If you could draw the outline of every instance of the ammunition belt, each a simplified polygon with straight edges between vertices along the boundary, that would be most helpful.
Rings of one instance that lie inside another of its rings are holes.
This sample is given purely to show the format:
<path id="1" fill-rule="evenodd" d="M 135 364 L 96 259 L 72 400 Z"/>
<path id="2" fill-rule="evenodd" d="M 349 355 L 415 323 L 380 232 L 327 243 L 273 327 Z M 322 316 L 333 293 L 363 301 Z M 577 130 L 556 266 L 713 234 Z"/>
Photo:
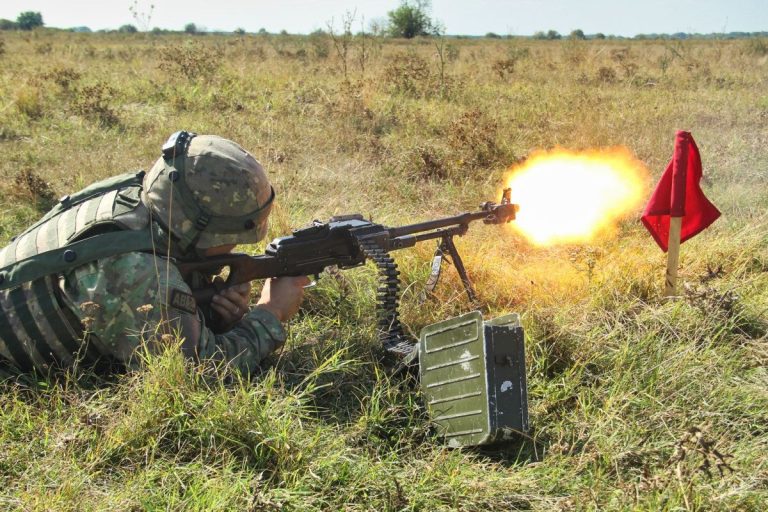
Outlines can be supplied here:
<path id="1" fill-rule="evenodd" d="M 379 271 L 379 286 L 377 290 L 377 308 L 378 324 L 377 329 L 379 338 L 386 351 L 401 357 L 408 355 L 412 352 L 415 342 L 406 335 L 400 322 L 398 308 L 400 297 L 400 288 L 399 271 L 396 263 L 389 253 L 382 249 L 374 239 L 360 240 L 360 246 L 364 254 L 375 263 Z"/>

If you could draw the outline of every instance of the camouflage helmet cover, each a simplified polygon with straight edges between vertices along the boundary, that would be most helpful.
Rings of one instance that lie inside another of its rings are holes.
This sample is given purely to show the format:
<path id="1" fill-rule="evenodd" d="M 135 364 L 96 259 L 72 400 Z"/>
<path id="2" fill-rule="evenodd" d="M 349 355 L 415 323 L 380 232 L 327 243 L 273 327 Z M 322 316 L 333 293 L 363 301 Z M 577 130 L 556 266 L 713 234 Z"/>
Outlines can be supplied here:
<path id="1" fill-rule="evenodd" d="M 158 160 L 144 179 L 143 201 L 150 209 L 154 217 L 178 239 L 183 251 L 193 248 L 201 249 L 230 244 L 255 243 L 266 236 L 267 221 L 274 197 L 274 192 L 260 163 L 248 152 L 235 142 L 213 135 L 196 135 L 179 132 L 174 134 L 164 148 L 164 155 Z M 166 149 L 179 133 L 191 139 L 185 139 L 186 146 L 166 153 Z"/>

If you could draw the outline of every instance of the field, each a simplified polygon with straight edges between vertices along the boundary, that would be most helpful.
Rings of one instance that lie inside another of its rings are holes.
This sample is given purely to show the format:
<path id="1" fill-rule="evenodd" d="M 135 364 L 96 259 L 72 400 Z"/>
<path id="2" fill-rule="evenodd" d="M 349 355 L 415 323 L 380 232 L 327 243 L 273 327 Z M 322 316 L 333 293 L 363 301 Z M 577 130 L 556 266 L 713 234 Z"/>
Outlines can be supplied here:
<path id="1" fill-rule="evenodd" d="M 359 212 L 392 226 L 476 208 L 481 201 L 497 200 L 509 168 L 537 149 L 625 146 L 649 168 L 648 191 L 671 157 L 675 129 L 691 130 L 702 152 L 706 193 L 724 214 L 711 228 L 682 247 L 683 299 L 662 300 L 664 257 L 633 214 L 615 232 L 584 245 L 534 247 L 510 230 L 478 225 L 457 242 L 489 317 L 517 310 L 526 330 L 531 432 L 499 449 L 452 451 L 441 444 L 412 385 L 388 376 L 375 337 L 373 266 L 322 278 L 291 325 L 289 342 L 259 377 L 249 382 L 215 368 L 189 363 L 174 351 L 147 357 L 145 370 L 104 380 L 83 369 L 52 378 L 18 377 L 0 387 L 0 509 L 27 510 L 766 510 L 768 483 L 768 47 L 766 41 L 642 41 L 416 40 L 340 39 L 336 48 L 327 36 L 216 36 L 75 34 L 43 31 L 0 34 L 0 243 L 6 243 L 61 196 L 112 174 L 151 166 L 168 134 L 181 129 L 217 134 L 239 141 L 263 162 L 279 195 L 268 239 L 334 214 Z M 405 286 L 402 315 L 410 331 L 471 309 L 454 271 L 447 268 L 434 300 L 424 307 L 418 300 L 434 247 L 425 245 L 397 254 Z"/>

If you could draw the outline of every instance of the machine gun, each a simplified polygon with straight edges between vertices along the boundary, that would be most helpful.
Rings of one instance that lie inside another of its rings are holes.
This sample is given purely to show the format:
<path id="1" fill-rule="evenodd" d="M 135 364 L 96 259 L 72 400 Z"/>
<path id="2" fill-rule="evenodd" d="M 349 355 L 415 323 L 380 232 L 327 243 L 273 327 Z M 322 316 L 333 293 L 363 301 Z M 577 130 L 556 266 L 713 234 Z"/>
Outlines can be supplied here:
<path id="1" fill-rule="evenodd" d="M 405 337 L 399 318 L 400 282 L 396 263 L 390 255 L 391 251 L 412 247 L 417 243 L 429 240 L 440 240 L 432 266 L 432 274 L 426 286 L 430 291 L 436 285 L 444 255 L 449 256 L 457 270 L 470 300 L 475 303 L 476 296 L 452 237 L 465 234 L 471 222 L 481 220 L 486 224 L 503 224 L 514 220 L 519 207 L 511 202 L 511 190 L 507 188 L 503 191 L 500 203 L 485 202 L 477 211 L 399 227 L 389 227 L 366 220 L 359 214 L 332 217 L 328 222 L 314 221 L 311 226 L 293 231 L 292 235 L 275 239 L 268 245 L 264 254 L 256 256 L 235 253 L 207 258 L 201 261 L 178 263 L 183 276 L 193 272 L 216 272 L 228 267 L 229 274 L 225 282 L 193 290 L 193 294 L 198 303 L 207 304 L 220 289 L 253 280 L 273 277 L 315 275 L 332 266 L 345 269 L 363 265 L 369 258 L 377 265 L 380 275 L 377 299 L 378 327 L 379 337 L 386 350 L 398 355 L 407 355 L 412 351 L 413 343 Z"/>

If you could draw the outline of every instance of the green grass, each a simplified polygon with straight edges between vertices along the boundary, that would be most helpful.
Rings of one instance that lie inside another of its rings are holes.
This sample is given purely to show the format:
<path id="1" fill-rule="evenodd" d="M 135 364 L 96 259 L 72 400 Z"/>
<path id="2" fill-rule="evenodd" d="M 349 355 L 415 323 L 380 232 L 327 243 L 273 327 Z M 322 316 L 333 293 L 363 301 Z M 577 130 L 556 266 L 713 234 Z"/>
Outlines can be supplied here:
<path id="1" fill-rule="evenodd" d="M 711 228 L 682 247 L 683 300 L 661 299 L 665 258 L 632 215 L 612 235 L 583 246 L 534 248 L 511 231 L 476 225 L 458 244 L 489 317 L 518 310 L 526 328 L 531 427 L 530 435 L 492 450 L 447 450 L 435 435 L 413 382 L 388 377 L 374 333 L 374 268 L 365 267 L 322 279 L 291 326 L 289 343 L 250 383 L 224 369 L 185 362 L 175 350 L 148 358 L 143 371 L 105 379 L 81 369 L 60 377 L 15 377 L 0 388 L 0 508 L 16 510 L 670 510 L 763 510 L 768 499 L 768 316 L 768 197 L 765 140 L 768 89 L 764 57 L 742 41 L 628 42 L 453 41 L 447 81 L 440 84 L 431 41 L 376 43 L 365 71 L 350 61 L 350 83 L 344 83 L 337 59 L 317 57 L 308 39 L 292 37 L 187 37 L 64 34 L 44 32 L 2 34 L 6 52 L 0 58 L 0 241 L 5 242 L 41 214 L 50 200 L 111 174 L 150 166 L 166 136 L 178 129 L 219 134 L 242 143 L 264 163 L 279 195 L 269 236 L 334 214 L 358 212 L 394 225 L 455 213 L 497 196 L 508 167 L 536 149 L 624 145 L 646 163 L 656 180 L 670 158 L 675 129 L 692 130 L 704 158 L 706 192 L 724 214 Z M 397 253 L 406 286 L 402 314 L 409 330 L 470 310 L 454 271 L 446 270 L 434 304 L 419 306 L 418 293 L 428 273 L 432 246 Z M 499 76 L 493 65 L 514 56 L 513 72 Z M 730 467 L 717 471 L 718 451 Z"/>

